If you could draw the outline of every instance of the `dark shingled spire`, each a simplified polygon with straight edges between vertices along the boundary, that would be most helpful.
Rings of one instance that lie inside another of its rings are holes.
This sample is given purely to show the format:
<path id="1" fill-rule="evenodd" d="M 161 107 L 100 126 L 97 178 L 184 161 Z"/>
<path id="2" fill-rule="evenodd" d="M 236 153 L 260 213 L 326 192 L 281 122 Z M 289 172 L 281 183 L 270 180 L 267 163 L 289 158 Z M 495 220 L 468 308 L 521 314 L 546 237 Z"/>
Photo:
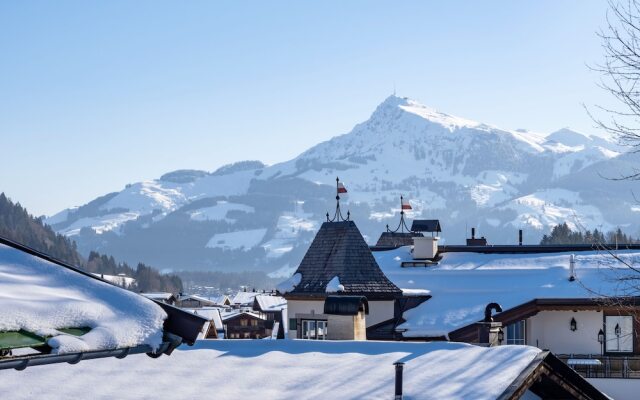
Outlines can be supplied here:
<path id="1" fill-rule="evenodd" d="M 354 295 L 362 295 L 370 299 L 392 299 L 402 296 L 402 291 L 388 279 L 380 269 L 363 237 L 353 221 L 342 221 L 338 222 L 324 222 L 304 257 L 296 272 L 302 275 L 300 283 L 290 292 L 285 297 L 291 298 L 299 296 L 326 297 L 326 285 L 337 275 L 345 290 L 337 294 Z"/>
<path id="2" fill-rule="evenodd" d="M 391 247 L 395 248 L 403 246 L 409 246 L 413 245 L 413 237 L 421 236 L 422 238 L 423 234 L 419 232 L 383 232 L 376 243 L 376 247 Z"/>

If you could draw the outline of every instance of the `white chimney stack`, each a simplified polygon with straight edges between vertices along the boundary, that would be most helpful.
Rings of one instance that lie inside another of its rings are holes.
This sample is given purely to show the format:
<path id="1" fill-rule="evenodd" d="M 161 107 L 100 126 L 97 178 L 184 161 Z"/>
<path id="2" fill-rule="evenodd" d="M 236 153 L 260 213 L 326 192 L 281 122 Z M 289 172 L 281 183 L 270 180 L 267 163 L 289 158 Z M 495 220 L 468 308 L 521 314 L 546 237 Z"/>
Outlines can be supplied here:
<path id="1" fill-rule="evenodd" d="M 417 236 L 413 238 L 414 243 L 413 256 L 414 259 L 433 259 L 436 257 L 438 250 L 438 243 L 439 237 L 435 236 L 431 237 L 425 237 Z"/>

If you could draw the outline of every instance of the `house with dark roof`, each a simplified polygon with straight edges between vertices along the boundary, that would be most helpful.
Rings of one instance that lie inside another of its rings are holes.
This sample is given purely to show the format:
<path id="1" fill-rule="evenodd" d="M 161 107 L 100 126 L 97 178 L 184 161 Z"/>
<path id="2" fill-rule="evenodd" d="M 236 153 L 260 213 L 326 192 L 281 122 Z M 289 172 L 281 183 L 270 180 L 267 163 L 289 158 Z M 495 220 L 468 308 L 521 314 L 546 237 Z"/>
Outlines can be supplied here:
<path id="1" fill-rule="evenodd" d="M 360 296 L 367 300 L 368 313 L 366 319 L 367 338 L 370 333 L 375 336 L 376 327 L 392 324 L 401 317 L 404 296 L 402 290 L 387 278 L 378 265 L 362 235 L 353 221 L 345 220 L 323 223 L 294 275 L 277 288 L 288 302 L 289 336 L 293 338 L 322 339 L 330 336 L 332 314 L 325 313 L 325 304 L 328 296 Z M 419 300 L 425 301 L 429 296 L 418 297 L 411 304 L 419 305 Z"/>

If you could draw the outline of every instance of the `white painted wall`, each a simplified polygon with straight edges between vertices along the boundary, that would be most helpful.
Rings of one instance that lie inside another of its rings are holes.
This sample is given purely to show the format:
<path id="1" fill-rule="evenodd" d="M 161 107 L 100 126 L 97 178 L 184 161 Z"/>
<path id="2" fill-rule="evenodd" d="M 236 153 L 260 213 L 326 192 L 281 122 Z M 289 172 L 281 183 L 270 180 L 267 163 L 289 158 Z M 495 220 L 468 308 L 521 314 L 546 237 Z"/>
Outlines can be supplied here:
<path id="1" fill-rule="evenodd" d="M 638 399 L 640 391 L 640 379 L 615 379 L 593 378 L 588 378 L 587 381 L 612 398 L 616 400 L 634 400 Z"/>
<path id="2" fill-rule="evenodd" d="M 323 314 L 324 310 L 324 301 L 311 301 L 287 300 L 288 318 L 297 318 L 296 315 L 299 314 Z M 292 330 L 290 325 L 289 330 L 291 333 L 289 337 L 292 338 L 296 338 L 296 330 Z"/>
<path id="3" fill-rule="evenodd" d="M 369 313 L 366 317 L 366 326 L 368 327 L 390 319 L 394 317 L 394 307 L 395 301 L 391 300 L 392 301 L 369 301 Z"/>
<path id="4" fill-rule="evenodd" d="M 369 301 L 369 313 L 366 317 L 366 326 L 368 327 L 392 318 L 394 317 L 394 300 L 389 301 Z M 324 310 L 324 300 L 317 301 L 297 300 L 290 300 L 287 302 L 288 308 L 288 318 L 297 318 L 296 314 L 323 314 Z M 296 338 L 296 331 L 290 329 L 292 333 L 289 338 Z"/>
<path id="5" fill-rule="evenodd" d="M 603 328 L 603 313 L 595 311 L 542 311 L 527 320 L 526 333 L 527 344 L 544 349 L 548 349 L 557 354 L 601 354 L 601 346 L 597 339 L 598 331 Z M 575 318 L 577 325 L 577 331 L 570 331 L 570 324 L 571 318 Z"/>

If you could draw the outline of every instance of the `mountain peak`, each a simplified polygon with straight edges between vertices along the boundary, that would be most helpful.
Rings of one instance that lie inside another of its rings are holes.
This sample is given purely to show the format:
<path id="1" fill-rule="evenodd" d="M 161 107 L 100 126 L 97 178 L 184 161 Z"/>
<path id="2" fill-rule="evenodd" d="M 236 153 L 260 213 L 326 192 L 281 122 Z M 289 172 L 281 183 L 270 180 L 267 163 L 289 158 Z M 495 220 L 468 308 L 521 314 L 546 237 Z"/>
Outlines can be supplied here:
<path id="1" fill-rule="evenodd" d="M 547 135 L 547 141 L 553 141 L 569 146 L 577 146 L 586 145 L 592 142 L 592 138 L 585 134 L 571 129 L 566 127 Z"/>
<path id="2" fill-rule="evenodd" d="M 442 125 L 451 130 L 452 129 L 463 127 L 477 127 L 483 124 L 470 120 L 441 112 L 431 107 L 422 104 L 415 100 L 405 97 L 400 97 L 394 94 L 386 98 L 376 109 L 372 116 L 373 119 L 394 117 L 406 113 L 417 116 L 432 123 Z"/>

